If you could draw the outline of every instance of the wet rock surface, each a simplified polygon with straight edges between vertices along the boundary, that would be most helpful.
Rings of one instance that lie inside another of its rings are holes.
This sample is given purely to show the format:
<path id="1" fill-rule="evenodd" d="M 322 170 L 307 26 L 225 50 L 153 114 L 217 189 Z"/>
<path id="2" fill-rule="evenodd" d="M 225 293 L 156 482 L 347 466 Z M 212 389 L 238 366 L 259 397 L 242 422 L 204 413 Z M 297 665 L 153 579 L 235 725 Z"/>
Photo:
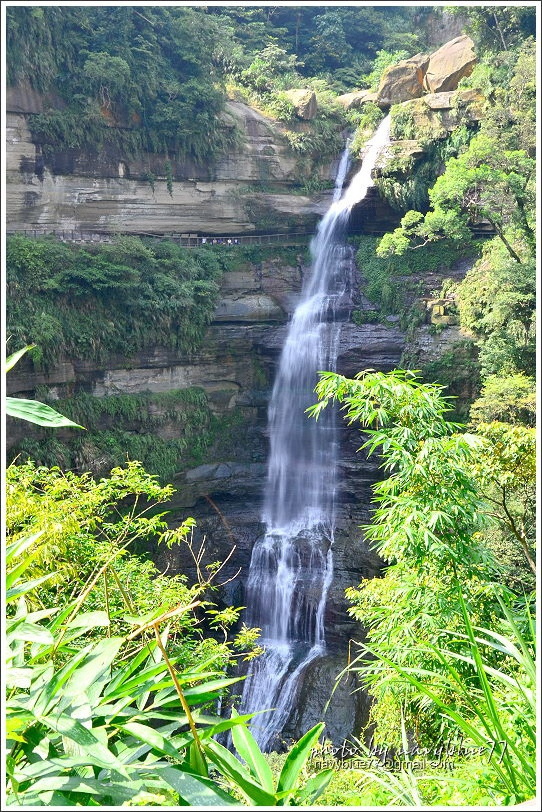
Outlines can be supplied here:
<path id="1" fill-rule="evenodd" d="M 343 655 L 328 655 L 313 663 L 309 664 L 302 678 L 296 708 L 283 732 L 282 738 L 286 740 L 290 737 L 295 740 L 304 732 L 322 720 L 326 723 L 325 735 L 337 749 L 350 737 L 353 731 L 358 731 L 367 723 L 369 708 L 368 697 L 358 690 L 359 686 L 354 673 L 347 673 L 338 681 L 337 676 L 342 672 L 347 664 L 347 657 Z M 329 701 L 328 708 L 322 711 Z"/>

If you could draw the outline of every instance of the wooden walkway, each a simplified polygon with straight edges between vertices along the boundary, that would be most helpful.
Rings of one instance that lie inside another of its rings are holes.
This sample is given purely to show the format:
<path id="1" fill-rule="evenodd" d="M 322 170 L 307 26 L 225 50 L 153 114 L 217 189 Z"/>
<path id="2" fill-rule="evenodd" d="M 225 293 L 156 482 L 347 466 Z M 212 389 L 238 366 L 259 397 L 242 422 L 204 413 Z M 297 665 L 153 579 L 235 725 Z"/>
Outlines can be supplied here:
<path id="1" fill-rule="evenodd" d="M 267 234 L 241 235 L 204 235 L 188 233 L 167 233 L 125 232 L 114 232 L 91 230 L 66 230 L 38 228 L 32 229 L 7 230 L 7 236 L 19 234 L 31 238 L 52 236 L 64 242 L 79 243 L 110 243 L 116 238 L 122 236 L 132 236 L 141 238 L 173 241 L 178 244 L 188 247 L 195 247 L 203 245 L 223 246 L 240 245 L 268 245 L 277 244 L 283 246 L 304 244 L 313 236 L 314 232 L 298 232 Z"/>
<path id="2" fill-rule="evenodd" d="M 19 234 L 31 238 L 52 236 L 64 242 L 77 243 L 111 243 L 116 238 L 122 236 L 131 236 L 149 239 L 168 240 L 187 247 L 196 247 L 204 245 L 220 246 L 243 245 L 278 245 L 283 246 L 306 245 L 315 231 L 265 234 L 237 235 L 203 235 L 191 233 L 165 233 L 127 232 L 88 230 L 64 230 L 40 228 L 30 229 L 7 230 L 7 236 Z M 484 224 L 479 224 L 470 228 L 474 237 L 491 237 L 496 233 Z M 364 228 L 362 234 L 369 236 L 382 236 L 386 231 Z"/>

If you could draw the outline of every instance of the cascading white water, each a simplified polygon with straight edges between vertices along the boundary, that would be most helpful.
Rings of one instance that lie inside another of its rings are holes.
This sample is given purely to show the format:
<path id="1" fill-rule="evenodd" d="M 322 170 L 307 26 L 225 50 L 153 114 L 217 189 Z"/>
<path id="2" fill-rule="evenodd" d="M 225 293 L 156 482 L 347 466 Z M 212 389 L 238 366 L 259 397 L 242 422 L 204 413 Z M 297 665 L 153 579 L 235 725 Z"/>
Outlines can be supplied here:
<path id="1" fill-rule="evenodd" d="M 378 156 L 389 141 L 389 116 L 380 125 L 368 145 L 362 166 L 343 195 L 342 190 L 348 167 L 348 146 L 340 161 L 332 204 L 320 223 L 311 245 L 312 267 L 289 327 L 272 393 L 269 411 L 270 453 L 263 516 L 266 532 L 253 548 L 247 586 L 247 623 L 261 628 L 265 654 L 255 660 L 245 682 L 240 711 L 244 714 L 274 707 L 274 712 L 258 715 L 251 723 L 252 731 L 264 751 L 272 748 L 275 735 L 281 731 L 289 716 L 301 676 L 310 662 L 323 654 L 325 649 L 324 613 L 333 571 L 332 550 L 338 482 L 338 444 L 336 415 L 333 409 L 326 409 L 316 421 L 307 417 L 305 410 L 313 403 L 318 370 L 335 370 L 341 325 L 336 321 L 349 296 L 352 280 L 351 250 L 344 243 L 344 232 L 352 207 L 364 198 L 373 182 L 371 176 Z"/>

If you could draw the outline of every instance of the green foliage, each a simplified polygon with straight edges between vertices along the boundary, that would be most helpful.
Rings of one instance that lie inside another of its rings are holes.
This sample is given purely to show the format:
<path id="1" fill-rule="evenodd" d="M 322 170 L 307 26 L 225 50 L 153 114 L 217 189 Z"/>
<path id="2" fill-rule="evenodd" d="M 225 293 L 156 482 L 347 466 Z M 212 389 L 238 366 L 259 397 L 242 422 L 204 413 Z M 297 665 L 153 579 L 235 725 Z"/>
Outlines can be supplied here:
<path id="1" fill-rule="evenodd" d="M 204 745 L 204 751 L 235 793 L 245 805 L 266 806 L 299 806 L 313 803 L 325 789 L 331 778 L 332 770 L 323 770 L 301 783 L 302 771 L 309 758 L 324 728 L 321 722 L 308 731 L 292 748 L 286 757 L 276 782 L 266 757 L 261 752 L 249 729 L 240 725 L 232 726 L 232 738 L 234 747 L 244 764 L 224 747 L 215 741 L 210 741 Z M 232 714 L 233 721 L 239 718 L 235 710 Z"/>
<path id="2" fill-rule="evenodd" d="M 194 605 L 181 605 L 169 613 L 161 606 L 142 616 L 130 614 L 131 634 L 110 636 L 110 612 L 81 612 L 84 595 L 92 589 L 96 579 L 89 580 L 81 594 L 59 607 L 35 612 L 29 611 L 26 600 L 38 584 L 20 579 L 32 558 L 17 562 L 23 552 L 36 541 L 35 535 L 11 543 L 7 550 L 9 602 L 18 602 L 8 621 L 7 684 L 9 695 L 6 705 L 8 803 L 20 805 L 120 805 L 144 799 L 159 804 L 168 798 L 187 805 L 234 803 L 207 775 L 207 766 L 202 754 L 202 740 L 248 718 L 228 722 L 201 713 L 206 702 L 215 698 L 234 681 L 221 678 L 213 657 L 187 670 L 178 669 L 178 659 L 167 654 L 171 624 L 162 625 L 173 617 L 187 614 Z M 192 752 L 201 753 L 202 769 L 194 776 Z M 94 641 L 96 628 L 108 630 Z M 191 732 L 180 732 L 187 723 Z"/>
<path id="3" fill-rule="evenodd" d="M 513 609 L 501 599 L 500 604 L 503 616 L 497 631 L 472 625 L 463 595 L 458 587 L 458 599 L 463 625 L 461 632 L 447 633 L 448 640 L 438 648 L 422 641 L 415 644 L 417 658 L 426 663 L 436 657 L 441 669 L 407 669 L 390 658 L 386 646 L 362 645 L 363 651 L 388 664 L 395 672 L 397 679 L 416 690 L 425 702 L 433 704 L 444 718 L 452 720 L 462 741 L 467 741 L 474 754 L 474 764 L 460 764 L 458 777 L 455 769 L 449 778 L 441 775 L 433 782 L 430 775 L 417 776 L 410 767 L 409 743 L 404 728 L 402 757 L 407 771 L 399 774 L 367 771 L 367 779 L 376 780 L 392 794 L 389 802 L 410 805 L 439 804 L 452 789 L 456 804 L 473 804 L 473 794 L 482 791 L 481 801 L 506 805 L 532 799 L 536 790 L 535 745 L 536 740 L 535 663 L 533 654 L 535 643 L 534 621 L 527 607 L 525 629 L 518 623 Z M 441 697 L 431 684 L 431 679 L 450 696 L 460 695 L 462 704 Z M 465 643 L 466 654 L 454 648 L 459 643 Z M 466 674 L 462 671 L 465 664 L 469 667 Z"/>
<path id="4" fill-rule="evenodd" d="M 455 407 L 451 416 L 454 420 L 465 422 L 469 416 L 469 407 L 480 391 L 480 367 L 478 361 L 478 351 L 473 341 L 467 338 L 455 343 L 435 360 L 421 364 L 421 374 L 425 381 L 442 385 L 446 396 L 452 398 L 451 403 Z"/>
<path id="5" fill-rule="evenodd" d="M 246 83 L 244 87 L 234 82 L 230 84 L 230 92 L 241 97 L 243 101 L 262 111 L 266 115 L 275 118 L 282 123 L 281 132 L 290 148 L 299 156 L 297 173 L 302 179 L 310 180 L 314 168 L 336 156 L 343 146 L 344 141 L 343 132 L 347 123 L 347 118 L 344 109 L 337 103 L 335 94 L 326 80 L 320 79 L 306 80 L 292 72 L 284 73 L 277 69 L 286 57 L 284 50 L 270 44 L 257 58 L 250 68 L 250 82 L 245 75 Z M 315 90 L 318 110 L 313 120 L 301 122 L 294 104 L 285 93 L 285 89 L 295 88 L 300 86 Z"/>
<path id="6" fill-rule="evenodd" d="M 47 792 L 56 790 L 55 803 L 62 803 L 64 791 L 102 796 L 104 803 L 129 799 L 143 789 L 142 777 L 151 781 L 148 758 L 133 771 L 127 768 L 152 748 L 141 748 L 141 738 L 153 747 L 188 721 L 193 737 L 197 736 L 189 705 L 208 702 L 233 680 L 208 679 L 219 675 L 224 647 L 207 662 L 195 661 L 188 655 L 194 639 L 192 611 L 201 604 L 194 600 L 203 587 L 187 588 L 182 578 L 168 578 L 126 550 L 136 540 L 161 538 L 169 542 L 185 539 L 194 520 L 188 520 L 175 531 L 168 530 L 161 514 L 152 516 L 137 505 L 141 496 L 159 503 L 171 497 L 171 488 L 162 489 L 135 463 L 97 482 L 86 475 L 81 477 L 27 465 L 7 469 L 8 536 L 8 596 L 9 620 L 8 735 L 10 791 L 19 804 L 47 802 Z M 158 744 L 159 753 L 185 761 L 184 751 Z M 165 644 L 182 634 L 172 663 L 165 652 Z M 188 669 L 182 677 L 172 669 L 182 652 Z M 138 740 L 126 761 L 129 729 Z M 31 766 L 39 757 L 40 768 L 36 773 Z M 128 785 L 118 786 L 119 772 Z M 168 620 L 162 636 L 158 626 Z M 95 630 L 107 628 L 107 638 Z M 147 630 L 156 632 L 154 644 Z M 22 583 L 23 574 L 32 578 Z"/>
<path id="7" fill-rule="evenodd" d="M 485 443 L 475 463 L 474 470 L 485 499 L 491 506 L 492 515 L 499 522 L 486 536 L 486 543 L 506 570 L 507 580 L 519 591 L 530 592 L 534 587 L 535 567 L 536 521 L 536 440 L 534 428 L 494 421 L 479 423 L 476 428 L 477 434 L 484 438 Z"/>
<path id="8" fill-rule="evenodd" d="M 377 52 L 373 62 L 371 71 L 367 74 L 361 77 L 360 85 L 368 88 L 373 91 L 377 90 L 382 76 L 386 68 L 393 65 L 402 60 L 406 59 L 412 55 L 408 51 L 402 50 L 392 52 L 384 49 Z"/>
<path id="9" fill-rule="evenodd" d="M 173 196 L 173 171 L 172 166 L 170 161 L 166 161 L 165 166 L 166 184 L 168 192 L 171 197 Z"/>
<path id="10" fill-rule="evenodd" d="M 460 258 L 475 255 L 477 248 L 469 244 L 459 245 L 449 240 L 429 244 L 416 251 L 412 251 L 402 254 L 378 254 L 377 250 L 383 239 L 365 236 L 354 239 L 358 246 L 356 254 L 356 264 L 367 283 L 364 292 L 373 303 L 379 307 L 381 313 L 400 313 L 405 303 L 406 286 L 410 284 L 408 277 L 414 277 L 418 274 L 445 271 Z"/>
<path id="11" fill-rule="evenodd" d="M 470 237 L 464 227 L 481 219 L 493 226 L 497 236 L 486 242 L 482 255 L 455 290 L 461 327 L 472 336 L 478 348 L 478 361 L 482 383 L 487 377 L 504 379 L 518 375 L 534 376 L 535 367 L 535 297 L 533 252 L 535 246 L 533 226 L 534 208 L 532 162 L 534 154 L 534 109 L 535 43 L 529 38 L 516 48 L 485 56 L 471 76 L 461 81 L 464 87 L 481 87 L 491 103 L 486 109 L 479 133 L 469 141 L 461 137 L 458 152 L 443 153 L 446 169 L 429 193 L 432 209 L 422 217 L 423 206 L 406 214 L 400 228 L 382 239 L 377 252 L 383 256 L 392 253 L 407 256 L 411 251 L 446 236 L 466 243 Z M 431 375 L 449 384 L 445 358 L 429 366 Z M 401 200 L 404 193 L 402 187 L 396 190 L 393 175 L 382 178 L 382 188 Z M 468 367 L 461 364 L 455 374 L 464 379 Z"/>
<path id="12" fill-rule="evenodd" d="M 474 424 L 485 423 L 496 421 L 513 424 L 521 424 L 534 427 L 536 420 L 536 389 L 534 379 L 520 373 L 506 377 L 500 375 L 488 376 L 485 380 L 479 398 L 471 405 L 470 416 Z"/>
<path id="13" fill-rule="evenodd" d="M 18 398 L 6 397 L 5 402 L 6 414 L 41 426 L 50 427 L 64 427 L 69 426 L 79 428 L 84 428 L 80 425 L 75 423 L 42 402 Z M 33 349 L 33 345 L 29 345 L 9 356 L 6 360 L 6 372 L 10 371 L 17 362 L 28 350 Z"/>
<path id="14" fill-rule="evenodd" d="M 449 158 L 445 173 L 438 179 L 430 193 L 430 200 L 434 211 L 445 208 L 460 218 L 463 211 L 474 220 L 484 218 L 492 224 L 512 257 L 519 261 L 517 254 L 508 243 L 506 231 L 510 228 L 515 228 L 521 233 L 527 250 L 531 253 L 534 249 L 534 236 L 532 214 L 534 189 L 532 183 L 534 163 L 523 150 L 502 150 L 493 137 L 481 133 L 472 139 L 467 150 L 457 158 Z"/>
<path id="15" fill-rule="evenodd" d="M 432 133 L 422 133 L 417 127 L 412 137 L 423 145 L 424 151 L 421 156 L 403 158 L 400 153 L 393 158 L 394 147 L 392 142 L 390 149 L 392 156 L 380 170 L 375 182 L 378 189 L 392 207 L 402 212 L 410 210 L 425 211 L 429 206 L 429 191 L 444 169 L 446 161 L 452 156 L 456 156 L 464 150 L 473 136 L 473 131 L 462 124 L 442 138 L 442 132 Z"/>
<path id="16" fill-rule="evenodd" d="M 155 7 L 146 9 L 145 15 L 128 7 L 45 8 L 39 9 L 12 7 L 7 15 L 9 83 L 28 82 L 35 89 L 61 98 L 29 121 L 33 138 L 42 145 L 45 157 L 64 149 L 84 149 L 93 154 L 107 147 L 115 147 L 125 154 L 135 155 L 144 151 L 165 153 L 178 159 L 188 157 L 198 161 L 213 161 L 237 140 L 236 131 L 224 126 L 220 116 L 225 98 L 213 65 L 212 55 L 221 32 L 212 17 L 197 9 Z"/>
<path id="17" fill-rule="evenodd" d="M 229 721 L 216 717 L 211 709 L 223 692 L 238 680 L 224 678 L 223 668 L 233 653 L 228 644 L 205 640 L 195 647 L 195 611 L 206 607 L 200 598 L 214 576 L 189 589 L 181 577 L 168 578 L 126 549 L 136 540 L 159 538 L 169 543 L 186 539 L 194 520 L 188 520 L 175 531 L 168 530 L 161 514 L 152 515 L 149 509 L 170 498 L 172 488 L 162 488 L 135 463 L 99 481 L 29 465 L 9 468 L 8 500 L 7 597 L 8 602 L 7 699 L 6 708 L 8 800 L 19 805 L 162 805 L 168 801 L 187 805 L 234 806 L 239 795 L 255 805 L 284 805 L 310 803 L 323 791 L 332 774 L 329 770 L 307 779 L 301 773 L 324 726 L 319 723 L 295 744 L 286 759 L 277 784 L 245 723 L 252 717 L 233 714 Z M 223 631 L 238 618 L 238 611 L 209 611 L 209 620 Z M 242 762 L 212 738 L 229 729 Z M 244 629 L 244 638 L 233 642 L 236 649 L 255 642 L 254 630 Z M 224 791 L 224 782 L 209 777 L 210 772 L 223 776 L 233 794 Z M 138 505 L 140 495 L 153 501 Z"/>
<path id="18" fill-rule="evenodd" d="M 222 68 L 235 76 L 248 68 L 268 46 L 278 46 L 297 61 L 297 69 L 303 77 L 325 77 L 333 83 L 335 92 L 343 93 L 359 85 L 361 76 L 370 71 L 372 62 L 379 51 L 406 49 L 412 54 L 422 46 L 423 33 L 418 27 L 416 35 L 412 33 L 414 13 L 409 8 L 397 7 L 386 9 L 363 7 L 350 8 L 346 7 L 321 8 L 302 5 L 291 8 L 280 6 L 270 8 L 208 7 L 208 13 L 218 17 L 223 36 L 215 57 Z"/>
<path id="19" fill-rule="evenodd" d="M 39 590 L 27 599 L 31 608 L 51 610 L 76 600 L 82 611 L 106 617 L 110 633 L 123 636 L 132 634 L 135 616 L 144 617 L 158 609 L 168 614 L 170 647 L 185 668 L 196 665 L 204 658 L 212 656 L 215 669 L 224 669 L 231 657 L 257 654 L 257 630 L 244 628 L 242 635 L 229 643 L 226 630 L 237 620 L 237 615 L 221 619 L 222 642 L 206 638 L 207 630 L 214 620 L 211 599 L 216 568 L 200 569 L 200 582 L 189 588 L 183 575 L 168 576 L 161 573 L 148 557 L 148 545 L 189 543 L 194 520 L 188 518 L 174 530 L 170 530 L 160 506 L 171 499 L 173 488 L 161 486 L 136 462 L 111 471 L 109 476 L 96 480 L 88 474 L 78 475 L 29 463 L 7 468 L 7 532 L 14 544 L 28 537 L 39 540 L 27 555 L 26 573 L 40 582 Z M 173 610 L 179 606 L 188 606 L 190 611 L 176 614 Z M 50 561 L 55 561 L 54 571 L 50 571 Z"/>
<path id="20" fill-rule="evenodd" d="M 50 469 L 29 462 L 21 465 L 11 465 L 6 470 L 7 530 L 14 541 L 23 535 L 39 533 L 41 539 L 39 553 L 36 557 L 36 567 L 43 569 L 49 560 L 54 560 L 56 569 L 54 578 L 47 589 L 49 598 L 42 589 L 38 598 L 52 606 L 68 592 L 81 588 L 96 566 L 115 553 L 120 568 L 131 563 L 123 547 L 137 539 L 143 544 L 159 538 L 166 540 L 169 536 L 163 513 L 150 517 L 139 511 L 138 502 L 165 503 L 173 493 L 172 487 L 161 487 L 155 479 L 145 472 L 140 463 L 132 462 L 121 468 L 114 468 L 108 477 L 97 481 L 87 473 L 80 475 L 54 468 Z M 189 602 L 190 592 L 182 586 L 184 579 L 170 579 L 159 576 L 155 566 L 145 569 L 144 562 L 138 561 L 142 569 L 140 582 L 132 575 L 124 580 L 128 594 L 133 587 L 144 603 L 140 610 L 151 608 L 160 590 L 177 585 L 182 591 L 176 595 L 177 601 Z M 181 528 L 177 537 L 181 541 L 187 534 L 190 525 Z M 156 590 L 152 585 L 153 578 L 157 578 Z M 105 607 L 93 605 L 92 609 Z"/>
<path id="21" fill-rule="evenodd" d="M 295 266 L 298 262 L 297 258 L 302 250 L 299 245 L 287 246 L 255 245 L 232 245 L 225 248 L 218 247 L 207 248 L 213 252 L 223 272 L 242 270 L 250 270 L 251 266 L 267 261 L 277 260 L 287 265 Z"/>
<path id="22" fill-rule="evenodd" d="M 534 7 L 516 6 L 490 7 L 476 6 L 464 6 L 456 8 L 452 6 L 449 11 L 467 18 L 467 30 L 485 50 L 500 52 L 521 44 L 523 40 L 530 36 L 534 36 L 536 28 L 536 15 Z"/>
<path id="23" fill-rule="evenodd" d="M 322 373 L 316 389 L 320 402 L 309 411 L 315 418 L 331 399 L 345 403 L 345 417 L 350 422 L 359 421 L 366 427 L 378 426 L 367 430 L 369 438 L 364 446 L 371 454 L 381 448 L 385 456 L 384 468 L 392 475 L 374 487 L 381 507 L 374 513 L 372 525 L 365 529 L 377 552 L 386 559 L 399 562 L 408 560 L 411 566 L 419 566 L 430 555 L 437 572 L 453 563 L 484 569 L 488 564 L 482 551 L 472 544 L 472 535 L 479 528 L 481 504 L 475 483 L 468 476 L 468 462 L 480 442 L 472 436 L 454 434 L 456 426 L 443 419 L 450 407 L 441 396 L 442 387 L 432 384 L 420 384 L 411 372 L 397 370 L 390 374 L 370 372 L 360 373 L 354 381 L 332 373 Z M 416 502 L 407 497 L 411 491 L 416 493 Z M 453 538 L 448 532 L 453 523 Z"/>
<path id="24" fill-rule="evenodd" d="M 273 90 L 277 88 L 278 84 L 284 89 L 296 86 L 300 80 L 296 70 L 299 64 L 295 55 L 288 54 L 286 50 L 271 42 L 261 52 L 257 54 L 248 68 L 241 72 L 239 78 L 242 83 L 259 93 Z"/>
<path id="25" fill-rule="evenodd" d="M 351 315 L 352 320 L 356 325 L 361 326 L 365 324 L 371 324 L 378 323 L 381 317 L 379 311 L 373 310 L 354 310 Z"/>
<path id="26" fill-rule="evenodd" d="M 276 92 L 272 97 L 268 107 L 274 118 L 282 122 L 289 123 L 294 121 L 296 116 L 295 105 L 285 93 L 281 92 Z"/>
<path id="27" fill-rule="evenodd" d="M 490 223 L 512 259 L 520 264 L 534 255 L 535 245 L 534 222 L 534 112 L 533 96 L 535 68 L 533 40 L 528 40 L 516 51 L 505 54 L 479 69 L 484 72 L 487 94 L 492 100 L 479 132 L 469 141 L 463 140 L 459 152 L 441 156 L 446 160 L 446 168 L 429 191 L 430 211 L 411 228 L 402 227 L 384 238 L 379 250 L 383 253 L 390 252 L 403 253 L 408 248 L 446 237 L 461 241 L 468 239 L 467 225 L 483 221 Z M 398 106 L 395 129 L 403 137 L 418 138 L 414 117 Z"/>
<path id="28" fill-rule="evenodd" d="M 308 156 L 312 157 L 316 165 L 320 165 L 339 153 L 344 145 L 343 132 L 345 124 L 344 113 L 341 109 L 321 107 L 316 117 L 311 122 L 310 131 L 298 131 L 294 129 L 285 130 L 285 135 L 292 150 L 301 157 Z M 301 174 L 307 176 L 307 172 L 303 172 L 303 166 L 300 167 Z"/>
<path id="29" fill-rule="evenodd" d="M 179 471 L 201 464 L 219 429 L 219 421 L 210 411 L 205 392 L 197 387 L 160 393 L 143 393 L 136 395 L 116 395 L 97 397 L 82 393 L 56 402 L 66 414 L 81 420 L 88 430 L 84 437 L 60 439 L 51 432 L 41 437 L 27 437 L 11 450 L 9 458 L 32 459 L 43 465 L 52 466 L 56 465 L 73 470 L 83 471 L 90 470 L 103 476 L 112 466 L 122 465 L 128 459 L 138 459 L 149 472 L 159 477 L 163 483 L 170 482 Z M 176 437 L 169 437 L 171 425 L 175 427 Z M 168 426 L 167 437 L 160 436 L 164 426 Z"/>
<path id="30" fill-rule="evenodd" d="M 499 241 L 495 238 L 485 246 L 483 258 L 473 266 L 457 289 L 457 294 L 461 326 L 473 335 L 481 347 L 479 358 L 483 376 L 494 375 L 512 375 L 518 373 L 534 376 L 535 367 L 535 268 L 533 259 L 525 259 L 520 263 L 515 262 Z"/>
<path id="31" fill-rule="evenodd" d="M 480 469 L 481 460 L 497 456 L 486 436 L 456 433 L 459 427 L 444 419 L 449 407 L 441 395 L 442 387 L 418 382 L 413 372 L 397 370 L 388 374 L 367 371 L 350 380 L 334 373 L 322 373 L 316 391 L 321 401 L 308 411 L 315 417 L 332 399 L 342 403 L 347 421 L 361 423 L 367 438 L 362 447 L 370 454 L 380 453 L 387 478 L 373 487 L 376 505 L 371 525 L 364 527 L 365 535 L 388 564 L 383 578 L 364 581 L 360 588 L 347 590 L 347 596 L 354 604 L 350 612 L 368 628 L 369 648 L 387 656 L 368 661 L 363 666 L 363 681 L 377 701 L 370 710 L 377 740 L 393 746 L 398 743 L 401 713 L 418 741 L 428 743 L 440 733 L 453 733 L 453 727 L 402 682 L 397 683 L 390 668 L 440 668 L 438 657 L 416 656 L 414 647 L 420 642 L 441 647 L 443 630 L 458 631 L 462 623 L 456 594 L 459 582 L 471 616 L 477 624 L 491 623 L 496 611 L 495 590 L 506 595 L 506 589 L 493 583 L 502 571 L 484 542 L 484 531 L 497 521 L 503 529 L 509 520 L 505 514 L 515 511 L 513 493 L 504 502 L 501 516 L 493 508 L 493 484 Z M 443 701 L 449 701 L 438 682 L 432 686 Z M 530 505 L 524 503 L 520 519 L 525 523 Z M 526 452 L 519 449 L 514 460 Z"/>
<path id="32" fill-rule="evenodd" d="M 347 112 L 347 117 L 351 125 L 356 128 L 349 146 L 351 154 L 355 157 L 360 158 L 367 142 L 372 136 L 384 116 L 383 112 L 374 102 L 367 102 L 362 106 L 361 110 L 355 110 Z"/>
<path id="33" fill-rule="evenodd" d="M 400 105 L 394 105 L 391 112 L 390 135 L 394 140 L 412 140 L 416 139 L 417 131 L 416 120 L 411 109 Z"/>
<path id="34" fill-rule="evenodd" d="M 105 52 L 95 52 L 89 54 L 82 68 L 82 74 L 88 82 L 89 90 L 97 96 L 101 104 L 110 108 L 114 100 L 118 102 L 127 91 L 130 79 L 130 65 L 120 57 L 112 56 Z"/>
<path id="35" fill-rule="evenodd" d="M 33 353 L 33 361 L 50 366 L 66 355 L 103 361 L 115 354 L 129 355 L 146 346 L 160 344 L 187 352 L 197 347 L 213 314 L 219 291 L 217 281 L 222 271 L 214 253 L 204 248 L 187 249 L 167 241 L 146 245 L 137 237 L 118 237 L 114 243 L 82 248 L 65 244 L 49 238 L 34 240 L 14 235 L 9 239 L 7 248 L 8 330 L 14 340 L 27 343 L 31 340 L 38 346 Z"/>

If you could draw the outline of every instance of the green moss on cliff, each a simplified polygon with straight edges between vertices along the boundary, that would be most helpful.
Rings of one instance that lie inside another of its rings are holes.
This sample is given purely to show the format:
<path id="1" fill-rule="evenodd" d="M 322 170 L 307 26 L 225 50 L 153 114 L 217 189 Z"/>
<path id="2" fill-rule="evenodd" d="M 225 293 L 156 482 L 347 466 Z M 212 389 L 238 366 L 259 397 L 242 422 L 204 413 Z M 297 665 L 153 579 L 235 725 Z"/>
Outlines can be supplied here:
<path id="1" fill-rule="evenodd" d="M 167 241 L 148 243 L 134 237 L 120 237 L 110 244 L 80 247 L 63 243 L 51 238 L 32 240 L 17 235 L 8 239 L 7 252 L 8 314 L 7 331 L 15 346 L 35 343 L 34 363 L 50 367 L 63 356 L 103 362 L 117 353 L 125 357 L 155 344 L 189 353 L 198 346 L 213 315 L 219 292 L 218 280 L 223 272 L 216 252 L 206 248 L 188 249 Z"/>
<path id="2" fill-rule="evenodd" d="M 29 85 L 44 94 L 44 113 L 31 117 L 29 124 L 34 139 L 44 147 L 44 152 L 79 148 L 94 154 L 105 145 L 118 146 L 126 155 L 146 151 L 199 161 L 213 160 L 234 142 L 237 133 L 225 125 L 220 116 L 225 99 L 212 57 L 221 31 L 215 19 L 199 10 L 185 7 L 147 7 L 143 10 L 127 6 L 61 7 L 13 7 L 7 9 L 7 49 L 8 83 Z"/>
<path id="3" fill-rule="evenodd" d="M 24 460 L 29 458 L 49 467 L 57 465 L 64 469 L 82 471 L 91 470 L 98 476 L 129 460 L 140 460 L 148 472 L 157 475 L 163 483 L 171 482 L 176 472 L 201 464 L 205 458 L 205 452 L 215 439 L 217 419 L 211 413 L 205 392 L 201 389 L 193 387 L 160 393 L 146 393 L 97 397 L 83 393 L 53 402 L 63 414 L 72 416 L 88 430 L 69 437 L 61 437 L 51 430 L 40 431 L 41 437 L 26 437 L 9 455 Z M 167 434 L 160 433 L 167 425 Z"/>
<path id="4" fill-rule="evenodd" d="M 418 286 L 420 276 L 431 272 L 444 273 L 455 262 L 463 257 L 476 255 L 478 248 L 472 245 L 459 249 L 451 241 L 443 240 L 437 243 L 430 243 L 424 247 L 401 256 L 393 255 L 385 257 L 378 257 L 375 252 L 380 238 L 367 236 L 351 238 L 357 246 L 356 263 L 366 282 L 363 292 L 378 308 L 382 314 L 401 314 L 407 300 L 407 293 L 413 294 Z"/>
<path id="5" fill-rule="evenodd" d="M 29 459 L 47 467 L 58 466 L 63 470 L 72 470 L 79 473 L 90 471 L 96 476 L 106 475 L 112 467 L 125 465 L 128 460 L 139 460 L 150 474 L 158 476 L 162 484 L 171 483 L 178 474 L 205 463 L 235 460 L 260 461 L 256 438 L 251 437 L 250 426 L 254 418 L 251 408 L 236 407 L 221 415 L 212 413 L 206 392 L 198 387 L 171 390 L 163 393 L 148 392 L 98 397 L 85 393 L 66 398 L 51 400 L 47 389 L 41 387 L 36 395 L 85 427 L 85 432 L 72 433 L 46 429 L 31 429 L 30 434 L 9 451 L 9 460 L 25 461 Z"/>

